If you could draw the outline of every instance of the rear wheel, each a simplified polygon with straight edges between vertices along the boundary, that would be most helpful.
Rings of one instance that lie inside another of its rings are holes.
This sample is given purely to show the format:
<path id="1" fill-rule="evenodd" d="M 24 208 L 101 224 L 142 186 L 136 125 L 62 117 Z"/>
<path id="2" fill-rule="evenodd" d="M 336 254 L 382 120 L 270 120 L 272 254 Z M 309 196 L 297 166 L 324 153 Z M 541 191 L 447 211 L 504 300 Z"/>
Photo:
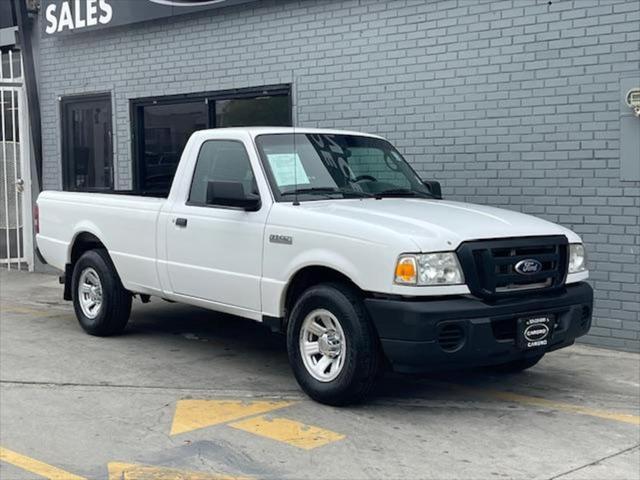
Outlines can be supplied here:
<path id="1" fill-rule="evenodd" d="M 123 331 L 128 321 L 131 309 L 132 296 L 123 286 L 110 258 L 105 250 L 100 249 L 87 251 L 79 258 L 74 267 L 72 278 L 73 303 L 76 316 L 82 328 L 91 335 L 106 336 L 118 334 Z"/>
<path id="2" fill-rule="evenodd" d="M 287 344 L 290 363 L 300 387 L 312 398 L 322 403 L 333 405 L 346 405 L 363 399 L 370 391 L 375 381 L 380 363 L 380 352 L 376 333 L 367 315 L 361 298 L 357 291 L 348 285 L 328 283 L 311 287 L 300 296 L 292 311 L 287 331 Z"/>
<path id="3" fill-rule="evenodd" d="M 525 370 L 530 368 L 534 366 L 542 359 L 544 354 L 541 354 L 536 356 L 523 358 L 502 364 L 491 367 L 494 371 L 501 373 L 517 373 Z"/>

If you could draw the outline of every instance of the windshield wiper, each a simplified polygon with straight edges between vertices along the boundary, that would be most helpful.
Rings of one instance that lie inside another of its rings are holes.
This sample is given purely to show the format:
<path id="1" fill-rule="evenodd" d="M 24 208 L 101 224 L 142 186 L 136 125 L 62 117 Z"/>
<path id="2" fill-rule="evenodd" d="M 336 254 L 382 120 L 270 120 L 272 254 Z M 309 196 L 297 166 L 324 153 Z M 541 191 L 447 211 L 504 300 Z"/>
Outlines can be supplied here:
<path id="1" fill-rule="evenodd" d="M 433 199 L 434 197 L 426 192 L 422 192 L 415 190 L 404 188 L 396 188 L 384 190 L 380 192 L 375 193 L 375 198 L 391 197 L 395 197 L 410 196 L 415 197 L 428 198 Z"/>
<path id="2" fill-rule="evenodd" d="M 281 193 L 281 196 L 300 195 L 300 194 L 323 195 L 328 196 L 330 199 L 329 195 L 334 194 L 338 194 L 349 195 L 360 198 L 363 197 L 373 197 L 374 195 L 370 193 L 357 191 L 348 189 L 344 189 L 331 187 L 308 187 L 306 188 L 300 188 L 293 190 Z"/>

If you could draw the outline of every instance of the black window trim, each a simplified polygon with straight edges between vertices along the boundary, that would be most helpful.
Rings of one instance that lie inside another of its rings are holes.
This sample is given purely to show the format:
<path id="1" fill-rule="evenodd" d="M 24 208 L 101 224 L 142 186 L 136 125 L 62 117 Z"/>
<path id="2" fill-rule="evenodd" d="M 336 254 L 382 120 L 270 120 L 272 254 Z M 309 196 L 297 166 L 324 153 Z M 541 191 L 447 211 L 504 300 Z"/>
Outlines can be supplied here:
<path id="1" fill-rule="evenodd" d="M 184 203 L 186 206 L 212 208 L 231 210 L 244 210 L 244 208 L 225 205 L 209 204 L 205 202 L 195 202 L 190 200 L 192 190 L 198 161 L 202 149 L 206 143 L 213 142 L 230 142 L 239 143 L 245 151 L 251 172 L 252 173 L 257 185 L 257 176 L 255 175 L 255 171 L 251 163 L 251 158 L 248 149 L 243 141 L 237 139 L 215 138 L 207 139 L 200 144 L 194 165 L 191 174 L 188 193 Z M 249 213 L 255 213 L 261 211 L 263 204 L 262 197 L 258 186 L 258 196 L 260 200 L 260 208 Z"/>
<path id="2" fill-rule="evenodd" d="M 63 191 L 78 192 L 103 193 L 112 193 L 116 191 L 115 180 L 114 116 L 113 96 L 111 91 L 100 91 L 77 94 L 62 95 L 58 97 L 60 106 L 59 108 L 60 144 L 60 152 L 62 176 L 62 187 Z M 71 186 L 70 166 L 65 158 L 69 149 L 68 140 L 68 136 L 65 130 L 66 126 L 65 121 L 65 109 L 69 104 L 80 103 L 90 101 L 99 101 L 102 100 L 108 100 L 111 119 L 111 154 L 112 158 L 111 177 L 111 188 L 99 188 L 93 187 L 80 189 Z"/>
<path id="3" fill-rule="evenodd" d="M 144 128 L 141 110 L 144 106 L 161 105 L 167 105 L 190 102 L 205 102 L 208 106 L 208 128 L 215 128 L 215 102 L 219 100 L 249 99 L 266 95 L 275 96 L 286 96 L 288 100 L 288 121 L 291 126 L 293 122 L 292 84 L 277 84 L 264 86 L 180 94 L 133 98 L 129 100 L 131 134 L 132 182 L 133 192 L 142 195 L 148 194 L 142 188 L 142 168 L 143 134 Z"/>

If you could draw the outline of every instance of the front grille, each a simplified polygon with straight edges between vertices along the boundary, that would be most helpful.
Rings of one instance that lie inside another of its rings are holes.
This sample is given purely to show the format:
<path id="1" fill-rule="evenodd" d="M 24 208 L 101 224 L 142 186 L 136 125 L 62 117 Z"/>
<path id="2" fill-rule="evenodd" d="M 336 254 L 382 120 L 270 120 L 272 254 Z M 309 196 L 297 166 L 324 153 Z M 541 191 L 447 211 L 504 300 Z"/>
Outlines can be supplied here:
<path id="1" fill-rule="evenodd" d="M 465 334 L 463 329 L 459 323 L 444 323 L 439 326 L 437 339 L 439 344 L 442 349 L 448 352 L 452 352 L 458 349 L 464 341 Z"/>
<path id="2" fill-rule="evenodd" d="M 566 276 L 568 249 L 568 242 L 566 236 L 531 237 L 512 238 L 465 242 L 461 244 L 457 251 L 470 292 L 479 297 L 488 299 L 504 297 L 532 290 L 548 290 L 561 287 L 564 283 Z M 522 260 L 535 260 L 541 264 L 541 271 L 531 274 L 521 274 L 514 267 Z"/>

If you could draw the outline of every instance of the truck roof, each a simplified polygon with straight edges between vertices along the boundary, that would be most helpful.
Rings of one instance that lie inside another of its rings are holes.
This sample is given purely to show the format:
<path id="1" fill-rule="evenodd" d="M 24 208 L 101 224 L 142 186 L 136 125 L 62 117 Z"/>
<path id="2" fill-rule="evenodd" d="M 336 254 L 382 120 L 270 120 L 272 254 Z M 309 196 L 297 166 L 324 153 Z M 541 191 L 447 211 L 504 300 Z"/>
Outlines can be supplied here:
<path id="1" fill-rule="evenodd" d="M 364 136 L 383 139 L 384 138 L 377 135 L 366 133 L 353 131 L 333 129 L 317 128 L 289 127 L 229 127 L 227 128 L 221 128 L 201 130 L 203 132 L 224 135 L 231 132 L 244 132 L 248 133 L 253 137 L 266 134 L 290 134 L 294 133 L 307 134 L 319 134 L 342 135 L 353 135 Z"/>

